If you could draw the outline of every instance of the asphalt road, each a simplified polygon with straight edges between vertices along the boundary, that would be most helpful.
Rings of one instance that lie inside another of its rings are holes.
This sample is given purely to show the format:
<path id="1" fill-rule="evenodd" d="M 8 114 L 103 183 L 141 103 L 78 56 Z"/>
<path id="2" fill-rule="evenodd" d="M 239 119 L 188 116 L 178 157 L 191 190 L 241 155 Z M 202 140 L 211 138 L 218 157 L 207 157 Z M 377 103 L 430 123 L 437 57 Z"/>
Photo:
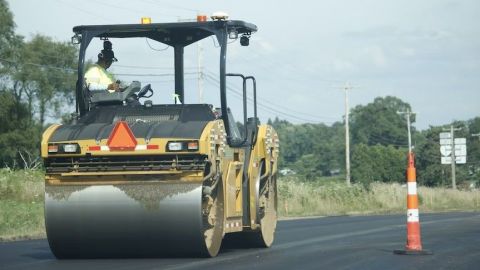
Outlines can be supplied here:
<path id="1" fill-rule="evenodd" d="M 403 248 L 406 240 L 405 231 L 406 217 L 402 215 L 380 216 L 363 216 L 353 217 L 347 216 L 280 221 L 278 227 L 274 246 L 268 249 L 223 248 L 218 257 L 210 259 L 194 258 L 121 259 L 75 260 L 56 260 L 50 251 L 46 240 L 40 240 L 0 243 L 0 269 L 85 269 L 89 270 L 102 269 L 224 269 L 232 270 L 241 269 L 410 269 L 480 269 L 480 213 L 459 213 L 421 214 L 422 241 L 424 248 L 433 251 L 433 255 L 417 256 L 393 255 L 392 250 Z"/>

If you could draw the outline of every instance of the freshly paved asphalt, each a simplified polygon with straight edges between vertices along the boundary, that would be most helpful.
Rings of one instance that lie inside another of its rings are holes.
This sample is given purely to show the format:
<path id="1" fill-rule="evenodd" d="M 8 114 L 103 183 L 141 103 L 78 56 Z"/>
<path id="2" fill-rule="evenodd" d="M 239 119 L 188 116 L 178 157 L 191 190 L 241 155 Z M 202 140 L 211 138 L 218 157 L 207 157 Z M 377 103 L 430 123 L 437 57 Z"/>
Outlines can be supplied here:
<path id="1" fill-rule="evenodd" d="M 480 212 L 475 213 L 459 213 L 421 214 L 422 243 L 424 248 L 433 251 L 433 255 L 419 256 L 393 255 L 392 250 L 404 248 L 406 238 L 405 227 L 406 217 L 402 215 L 372 216 L 363 216 L 353 217 L 347 216 L 279 221 L 275 243 L 270 249 L 222 248 L 221 253 L 215 258 L 208 259 L 198 258 L 117 259 L 77 260 L 56 260 L 50 251 L 46 240 L 38 240 L 0 243 L 0 269 L 85 269 L 90 270 L 103 269 L 226 269 L 372 269 L 480 269 Z"/>

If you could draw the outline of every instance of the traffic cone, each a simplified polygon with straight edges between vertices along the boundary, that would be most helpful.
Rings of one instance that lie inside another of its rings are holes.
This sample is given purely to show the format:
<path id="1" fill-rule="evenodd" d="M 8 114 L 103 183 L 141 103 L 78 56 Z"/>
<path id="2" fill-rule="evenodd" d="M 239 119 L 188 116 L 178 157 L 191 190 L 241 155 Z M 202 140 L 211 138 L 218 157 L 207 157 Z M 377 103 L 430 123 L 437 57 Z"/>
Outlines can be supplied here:
<path id="1" fill-rule="evenodd" d="M 408 155 L 407 176 L 407 240 L 406 245 L 404 250 L 394 250 L 394 254 L 409 255 L 429 255 L 434 254 L 430 251 L 422 249 L 421 238 L 419 215 L 418 206 L 418 201 L 416 179 L 416 169 L 414 163 L 414 154 L 410 151 Z"/>

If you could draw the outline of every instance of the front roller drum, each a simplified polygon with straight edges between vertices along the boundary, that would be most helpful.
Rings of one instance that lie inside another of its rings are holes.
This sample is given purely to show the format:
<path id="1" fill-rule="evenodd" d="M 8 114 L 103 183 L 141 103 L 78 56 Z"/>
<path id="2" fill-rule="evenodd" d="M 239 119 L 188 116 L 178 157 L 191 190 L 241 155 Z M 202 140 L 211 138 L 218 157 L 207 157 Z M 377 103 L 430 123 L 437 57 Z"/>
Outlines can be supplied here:
<path id="1" fill-rule="evenodd" d="M 223 232 L 223 197 L 222 188 L 218 188 L 207 198 L 202 192 L 202 182 L 176 182 L 147 181 L 110 185 L 46 185 L 45 208 L 45 219 L 48 242 L 52 251 L 57 258 L 94 258 L 117 257 L 153 257 L 176 256 L 211 257 L 216 256 L 221 244 Z"/>

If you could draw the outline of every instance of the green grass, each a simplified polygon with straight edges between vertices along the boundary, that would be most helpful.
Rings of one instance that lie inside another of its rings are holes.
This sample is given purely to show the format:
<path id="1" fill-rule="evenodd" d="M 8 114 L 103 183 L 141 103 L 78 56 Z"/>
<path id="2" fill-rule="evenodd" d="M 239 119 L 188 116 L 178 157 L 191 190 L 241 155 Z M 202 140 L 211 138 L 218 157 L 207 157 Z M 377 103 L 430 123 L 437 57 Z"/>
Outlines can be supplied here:
<path id="1" fill-rule="evenodd" d="M 43 172 L 39 171 L 25 171 L 21 170 L 15 171 L 0 169 L 0 240 L 10 240 L 26 238 L 37 238 L 45 236 L 44 221 L 44 209 L 43 205 L 44 197 L 44 191 Z"/>
<path id="2" fill-rule="evenodd" d="M 281 217 L 321 216 L 338 215 L 354 215 L 402 213 L 406 213 L 406 188 L 398 184 L 374 183 L 367 188 L 362 185 L 354 185 L 347 187 L 341 179 L 323 178 L 313 182 L 300 181 L 298 177 L 283 177 L 278 180 L 279 202 L 279 213 Z M 42 171 L 15 171 L 0 169 L 0 241 L 31 238 L 41 238 L 45 236 L 43 200 L 44 202 L 44 183 Z M 480 207 L 480 191 L 463 191 L 440 188 L 419 187 L 420 212 L 459 211 L 478 211 Z"/>

